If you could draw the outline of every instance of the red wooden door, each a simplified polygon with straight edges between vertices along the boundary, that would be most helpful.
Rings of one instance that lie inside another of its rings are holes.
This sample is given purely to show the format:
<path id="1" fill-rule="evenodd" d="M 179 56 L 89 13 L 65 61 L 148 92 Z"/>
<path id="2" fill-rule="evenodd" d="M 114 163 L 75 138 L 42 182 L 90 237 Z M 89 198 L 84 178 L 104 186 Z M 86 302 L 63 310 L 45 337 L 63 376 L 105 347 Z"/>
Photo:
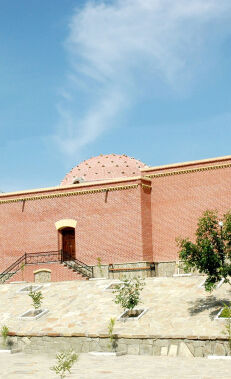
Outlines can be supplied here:
<path id="1" fill-rule="evenodd" d="M 75 230 L 72 228 L 65 228 L 62 232 L 62 242 L 63 256 L 63 260 L 67 260 L 70 258 L 75 258 Z"/>

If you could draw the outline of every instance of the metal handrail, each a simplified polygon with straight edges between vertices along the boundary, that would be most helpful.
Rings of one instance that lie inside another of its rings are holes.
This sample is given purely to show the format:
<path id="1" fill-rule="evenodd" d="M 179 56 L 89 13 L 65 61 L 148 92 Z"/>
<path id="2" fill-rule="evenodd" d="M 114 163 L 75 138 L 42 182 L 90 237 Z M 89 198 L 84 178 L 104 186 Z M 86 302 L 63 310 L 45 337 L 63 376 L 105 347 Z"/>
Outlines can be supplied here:
<path id="1" fill-rule="evenodd" d="M 26 253 L 25 256 L 25 264 L 36 264 L 43 263 L 60 262 L 62 259 L 62 250 L 57 250 L 55 251 L 42 252 L 34 253 Z M 39 260 L 39 258 L 44 258 L 48 257 L 49 259 L 46 260 L 46 262 L 44 262 L 44 259 Z M 51 257 L 53 257 L 53 258 L 49 258 Z"/>
<path id="2" fill-rule="evenodd" d="M 63 251 L 61 250 L 50 250 L 52 251 L 47 251 L 43 252 L 45 251 L 38 252 L 28 253 L 24 253 L 27 255 L 46 255 L 52 253 L 60 253 Z"/>
<path id="3" fill-rule="evenodd" d="M 76 264 L 78 268 L 82 268 L 85 269 L 89 273 L 92 278 L 93 276 L 93 266 L 90 266 L 81 261 L 77 259 L 72 257 L 72 256 L 65 253 L 65 260 L 63 260 L 66 264 L 69 260 L 70 261 Z"/>
<path id="4" fill-rule="evenodd" d="M 63 251 L 61 250 L 54 250 L 52 251 L 42 252 L 26 253 L 19 258 L 12 264 L 0 274 L 0 279 L 2 283 L 6 281 L 8 279 L 18 271 L 19 271 L 23 264 L 25 265 L 34 264 L 54 262 L 65 262 L 70 261 L 71 261 L 77 265 L 77 270 L 79 269 L 80 272 L 84 275 L 88 276 L 93 277 L 93 266 L 89 266 L 83 262 L 70 256 L 68 256 L 65 252 L 65 261 L 64 261 L 63 256 L 64 258 Z M 49 259 L 45 262 L 41 259 L 39 261 L 39 257 L 43 258 L 45 257 L 49 257 L 51 256 L 56 257 L 57 255 L 57 258 Z M 36 261 L 33 261 L 33 258 L 37 258 Z M 87 272 L 87 273 L 83 271 L 84 270 L 88 271 Z M 4 279 L 5 276 L 5 281 Z"/>
<path id="5" fill-rule="evenodd" d="M 13 268 L 17 267 L 17 265 L 23 262 L 24 260 L 25 262 L 25 258 L 26 254 L 25 254 L 22 256 L 16 261 L 12 264 L 0 274 L 0 276 L 2 276 L 10 272 Z"/>
<path id="6" fill-rule="evenodd" d="M 30 264 L 34 264 L 45 263 L 44 260 L 39 261 L 38 259 L 34 262 L 29 262 L 29 259 L 32 258 L 36 257 L 36 258 L 49 256 L 50 255 L 57 255 L 58 257 L 57 259 L 53 260 L 48 260 L 47 263 L 50 262 L 54 262 L 61 261 L 62 254 L 60 249 L 57 251 L 42 252 L 36 253 L 26 253 L 18 259 L 0 274 L 0 278 L 1 282 L 4 282 L 18 271 L 19 271 L 23 264 L 25 265 Z M 5 276 L 5 281 L 4 279 Z"/>

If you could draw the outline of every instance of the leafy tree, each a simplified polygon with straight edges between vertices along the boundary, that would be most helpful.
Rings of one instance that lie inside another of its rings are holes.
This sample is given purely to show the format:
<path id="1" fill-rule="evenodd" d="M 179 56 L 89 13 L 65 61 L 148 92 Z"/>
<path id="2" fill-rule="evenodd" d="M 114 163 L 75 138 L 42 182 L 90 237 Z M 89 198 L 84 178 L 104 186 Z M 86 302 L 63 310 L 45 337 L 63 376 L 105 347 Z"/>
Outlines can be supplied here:
<path id="1" fill-rule="evenodd" d="M 116 304 L 120 304 L 123 309 L 127 309 L 132 310 L 135 306 L 139 304 L 140 300 L 140 293 L 142 290 L 144 286 L 144 280 L 134 277 L 136 278 L 130 279 L 126 279 L 124 280 L 123 285 L 118 285 L 116 289 L 112 292 L 117 293 L 117 294 L 115 298 L 115 302 Z"/>
<path id="2" fill-rule="evenodd" d="M 204 287 L 208 291 L 212 291 L 220 280 L 224 278 L 225 282 L 230 283 L 229 277 L 231 274 L 231 211 L 227 212 L 223 217 L 222 221 L 219 220 L 217 212 L 212 210 L 207 210 L 198 221 L 198 224 L 196 232 L 196 242 L 194 243 L 187 239 L 177 239 L 177 242 L 180 249 L 179 254 L 180 259 L 183 263 L 183 266 L 186 272 L 197 269 L 199 272 L 207 275 Z"/>
<path id="3" fill-rule="evenodd" d="M 78 357 L 77 353 L 71 349 L 68 351 L 63 351 L 59 353 L 56 354 L 57 364 L 49 369 L 53 370 L 58 376 L 59 374 L 61 379 L 62 379 L 66 376 L 66 372 L 71 372 L 72 365 L 77 361 Z"/>
<path id="4" fill-rule="evenodd" d="M 28 295 L 30 296 L 32 300 L 32 304 L 35 310 L 35 312 L 39 310 L 41 307 L 43 296 L 41 291 L 32 291 L 32 287 L 31 285 L 30 291 Z"/>

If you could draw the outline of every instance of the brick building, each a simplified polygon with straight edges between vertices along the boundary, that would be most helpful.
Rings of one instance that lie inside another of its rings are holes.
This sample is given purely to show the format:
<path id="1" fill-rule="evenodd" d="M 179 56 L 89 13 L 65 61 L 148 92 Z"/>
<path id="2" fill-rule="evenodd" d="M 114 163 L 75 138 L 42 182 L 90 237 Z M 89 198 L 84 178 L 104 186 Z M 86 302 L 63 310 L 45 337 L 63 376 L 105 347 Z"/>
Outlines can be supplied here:
<path id="1" fill-rule="evenodd" d="M 231 192 L 231 156 L 150 168 L 138 160 L 122 155 L 110 154 L 92 158 L 73 168 L 65 177 L 59 186 L 56 187 L 0 194 L 0 213 L 1 217 L 0 238 L 0 280 L 5 281 L 27 280 L 36 281 L 42 277 L 52 281 L 69 280 L 100 275 L 99 271 L 107 277 L 108 273 L 150 271 L 150 275 L 171 275 L 176 271 L 178 256 L 175 239 L 180 236 L 193 238 L 198 218 L 207 209 L 217 209 L 221 215 L 231 208 L 230 196 Z"/>

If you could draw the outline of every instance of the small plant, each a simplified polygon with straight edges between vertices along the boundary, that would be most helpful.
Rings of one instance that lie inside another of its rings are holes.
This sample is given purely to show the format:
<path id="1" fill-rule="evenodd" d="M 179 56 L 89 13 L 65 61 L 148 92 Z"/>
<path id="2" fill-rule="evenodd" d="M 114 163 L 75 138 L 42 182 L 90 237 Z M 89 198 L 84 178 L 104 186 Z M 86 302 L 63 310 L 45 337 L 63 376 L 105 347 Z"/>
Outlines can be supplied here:
<path id="1" fill-rule="evenodd" d="M 3 325 L 1 329 L 1 335 L 3 339 L 3 345 L 6 346 L 7 344 L 7 339 L 9 334 L 9 330 L 7 326 L 5 325 Z"/>
<path id="2" fill-rule="evenodd" d="M 107 329 L 108 327 L 108 331 L 110 342 L 109 347 L 110 347 L 112 351 L 116 351 L 117 345 L 117 336 L 113 333 L 115 325 L 115 320 L 116 322 L 115 318 L 111 318 L 110 320 Z"/>
<path id="3" fill-rule="evenodd" d="M 25 265 L 24 261 L 21 265 L 20 269 L 22 274 L 22 281 L 24 281 L 24 273 Z"/>
<path id="4" fill-rule="evenodd" d="M 103 276 L 102 263 L 102 261 L 100 257 L 97 257 L 97 265 L 99 269 L 101 277 Z"/>
<path id="5" fill-rule="evenodd" d="M 229 306 L 226 304 L 224 304 L 224 308 L 221 313 L 220 316 L 222 318 L 226 318 L 227 320 L 226 319 L 225 331 L 224 329 L 223 334 L 227 335 L 228 339 L 229 347 L 229 351 L 231 355 L 231 306 Z"/>
<path id="6" fill-rule="evenodd" d="M 126 309 L 131 310 L 140 303 L 140 292 L 142 291 L 145 284 L 144 280 L 139 278 L 134 278 L 132 279 L 125 279 L 123 285 L 124 286 L 118 285 L 117 287 L 113 292 L 113 293 L 117 293 L 115 298 L 115 302 L 116 304 L 120 304 L 123 309 L 126 310 Z"/>
<path id="7" fill-rule="evenodd" d="M 62 379 L 66 376 L 66 372 L 69 372 L 70 374 L 70 371 L 73 365 L 77 360 L 78 359 L 78 355 L 71 349 L 68 351 L 63 351 L 59 353 L 56 354 L 57 364 L 49 369 L 53 370 L 58 376 L 59 374 L 61 379 Z"/>
<path id="8" fill-rule="evenodd" d="M 41 291 L 32 291 L 32 286 L 28 295 L 31 297 L 33 303 L 32 304 L 34 308 L 34 313 L 36 314 L 39 309 L 40 311 L 41 307 L 43 296 Z"/>

